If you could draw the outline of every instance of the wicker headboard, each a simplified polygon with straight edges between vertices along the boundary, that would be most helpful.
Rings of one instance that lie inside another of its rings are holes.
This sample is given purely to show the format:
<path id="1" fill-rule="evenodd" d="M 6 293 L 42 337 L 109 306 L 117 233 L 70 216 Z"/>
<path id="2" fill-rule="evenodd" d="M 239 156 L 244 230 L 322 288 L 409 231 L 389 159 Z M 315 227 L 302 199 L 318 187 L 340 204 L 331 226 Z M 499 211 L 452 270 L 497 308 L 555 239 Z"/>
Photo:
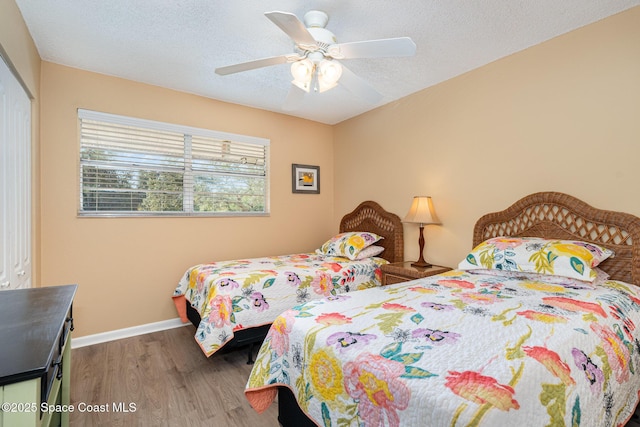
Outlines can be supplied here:
<path id="1" fill-rule="evenodd" d="M 615 251 L 615 255 L 598 266 L 608 273 L 611 278 L 640 286 L 640 218 L 626 213 L 597 209 L 574 197 L 559 192 L 540 192 L 524 197 L 503 211 L 487 214 L 478 220 L 474 229 L 473 243 L 474 247 L 486 239 L 501 236 L 523 236 L 564 239 L 573 239 L 597 244 Z"/>
<path id="2" fill-rule="evenodd" d="M 399 262 L 404 260 L 404 240 L 402 223 L 400 219 L 397 215 L 385 210 L 377 203 L 373 201 L 364 201 L 350 213 L 346 214 L 342 219 L 340 223 L 340 232 L 361 231 L 370 231 L 385 238 L 375 244 L 383 246 L 385 250 L 380 256 L 390 262 Z"/>

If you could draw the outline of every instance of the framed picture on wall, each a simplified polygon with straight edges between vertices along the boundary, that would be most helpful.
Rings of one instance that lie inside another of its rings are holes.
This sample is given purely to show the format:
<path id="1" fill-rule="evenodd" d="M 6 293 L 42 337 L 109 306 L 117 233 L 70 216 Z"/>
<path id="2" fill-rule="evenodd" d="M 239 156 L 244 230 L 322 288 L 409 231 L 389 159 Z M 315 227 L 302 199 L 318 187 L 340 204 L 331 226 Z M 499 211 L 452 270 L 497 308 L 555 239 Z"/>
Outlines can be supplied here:
<path id="1" fill-rule="evenodd" d="M 301 193 L 320 194 L 320 170 L 319 166 L 304 165 L 298 164 L 292 164 L 292 193 Z"/>

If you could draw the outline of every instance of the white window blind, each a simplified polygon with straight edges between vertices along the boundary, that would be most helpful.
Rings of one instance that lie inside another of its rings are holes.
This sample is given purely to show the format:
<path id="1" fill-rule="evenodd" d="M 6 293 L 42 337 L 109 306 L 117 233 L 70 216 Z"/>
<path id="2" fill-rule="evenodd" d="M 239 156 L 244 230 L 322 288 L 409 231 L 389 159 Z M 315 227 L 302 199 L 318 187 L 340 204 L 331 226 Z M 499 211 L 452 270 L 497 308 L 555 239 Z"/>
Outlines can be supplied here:
<path id="1" fill-rule="evenodd" d="M 269 140 L 208 130 L 83 110 L 78 110 L 80 125 L 80 199 L 79 214 L 83 216 L 108 215 L 242 215 L 268 213 L 268 156 Z"/>

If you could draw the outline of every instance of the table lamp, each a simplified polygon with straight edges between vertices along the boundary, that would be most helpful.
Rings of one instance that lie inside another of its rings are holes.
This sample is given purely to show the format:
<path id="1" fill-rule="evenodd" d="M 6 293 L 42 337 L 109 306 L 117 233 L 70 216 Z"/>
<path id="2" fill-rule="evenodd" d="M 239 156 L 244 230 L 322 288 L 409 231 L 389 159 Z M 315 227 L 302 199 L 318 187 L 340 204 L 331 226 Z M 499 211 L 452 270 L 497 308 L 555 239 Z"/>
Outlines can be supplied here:
<path id="1" fill-rule="evenodd" d="M 420 256 L 418 260 L 410 265 L 419 268 L 427 268 L 433 266 L 426 262 L 424 258 L 423 253 L 425 242 L 423 230 L 425 225 L 430 224 L 441 224 L 441 223 L 435 213 L 431 197 L 427 196 L 415 196 L 409 211 L 403 221 L 411 223 L 418 223 L 420 227 L 419 245 L 420 251 Z"/>

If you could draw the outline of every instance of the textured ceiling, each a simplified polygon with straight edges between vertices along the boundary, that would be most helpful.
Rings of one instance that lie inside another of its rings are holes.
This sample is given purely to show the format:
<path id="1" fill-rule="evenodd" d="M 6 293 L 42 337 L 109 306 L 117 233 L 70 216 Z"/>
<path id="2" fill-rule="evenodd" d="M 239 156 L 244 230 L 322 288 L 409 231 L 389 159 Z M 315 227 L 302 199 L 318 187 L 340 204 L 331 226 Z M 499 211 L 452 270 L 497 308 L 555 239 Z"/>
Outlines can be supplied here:
<path id="1" fill-rule="evenodd" d="M 312 0 L 306 1 L 212 0 L 16 0 L 43 60 L 82 69 L 200 95 L 211 98 L 292 115 L 328 124 L 335 124 L 508 55 L 640 4 L 640 0 L 398 0 Z M 352 59 L 343 61 L 345 66 L 372 85 L 384 97 L 376 104 L 369 104 L 340 86 L 321 94 L 308 94 L 300 107 L 293 111 L 283 111 L 282 106 L 287 96 L 292 80 L 288 63 L 221 77 L 214 73 L 214 68 L 266 57 L 293 53 L 293 43 L 286 34 L 264 16 L 265 12 L 277 10 L 294 13 L 301 19 L 311 9 L 323 10 L 330 16 L 327 26 L 341 43 L 365 40 L 409 36 L 417 44 L 417 55 L 405 58 Z"/>

